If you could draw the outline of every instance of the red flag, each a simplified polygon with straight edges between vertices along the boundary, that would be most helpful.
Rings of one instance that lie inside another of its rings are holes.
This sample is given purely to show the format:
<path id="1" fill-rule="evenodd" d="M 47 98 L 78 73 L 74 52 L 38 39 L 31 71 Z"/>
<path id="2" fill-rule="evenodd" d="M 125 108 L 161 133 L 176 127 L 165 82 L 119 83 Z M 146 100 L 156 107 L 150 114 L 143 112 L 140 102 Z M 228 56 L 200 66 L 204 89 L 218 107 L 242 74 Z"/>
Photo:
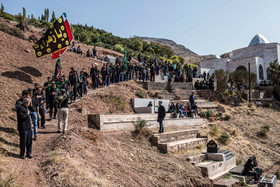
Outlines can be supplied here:
<path id="1" fill-rule="evenodd" d="M 73 37 L 69 23 L 67 19 L 66 19 L 64 23 L 66 31 L 67 31 L 67 33 L 70 43 L 72 42 L 73 38 Z M 63 48 L 65 49 L 62 49 L 53 53 L 52 54 L 52 59 L 56 59 L 65 52 L 67 48 Z"/>

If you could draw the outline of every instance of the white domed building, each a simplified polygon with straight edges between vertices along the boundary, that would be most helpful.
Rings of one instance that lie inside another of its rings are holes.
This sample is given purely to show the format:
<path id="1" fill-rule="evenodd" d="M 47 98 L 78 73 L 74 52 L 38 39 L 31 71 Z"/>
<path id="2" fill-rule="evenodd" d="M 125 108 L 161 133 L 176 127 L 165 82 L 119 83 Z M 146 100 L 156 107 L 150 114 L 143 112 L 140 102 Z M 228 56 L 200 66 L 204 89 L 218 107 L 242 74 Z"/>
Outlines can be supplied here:
<path id="1" fill-rule="evenodd" d="M 211 74 L 220 69 L 231 72 L 238 70 L 248 70 L 248 64 L 250 61 L 250 66 L 251 72 L 256 74 L 258 83 L 262 81 L 269 81 L 269 74 L 267 69 L 270 63 L 274 61 L 280 57 L 280 44 L 276 43 L 270 43 L 268 39 L 261 34 L 257 34 L 250 42 L 248 47 L 237 49 L 230 52 L 229 58 L 222 58 L 217 55 L 214 56 L 214 59 L 200 62 L 200 73 L 208 72 Z"/>

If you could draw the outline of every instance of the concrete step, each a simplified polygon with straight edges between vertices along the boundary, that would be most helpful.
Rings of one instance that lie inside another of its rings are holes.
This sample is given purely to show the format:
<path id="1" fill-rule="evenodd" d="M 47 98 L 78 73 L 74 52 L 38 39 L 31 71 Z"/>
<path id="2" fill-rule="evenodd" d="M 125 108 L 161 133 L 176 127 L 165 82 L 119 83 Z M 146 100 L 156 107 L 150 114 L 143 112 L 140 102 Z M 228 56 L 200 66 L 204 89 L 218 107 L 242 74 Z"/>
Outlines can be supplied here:
<path id="1" fill-rule="evenodd" d="M 177 141 L 187 139 L 196 138 L 198 134 L 198 130 L 196 129 L 189 129 L 191 130 L 186 130 L 176 131 L 168 132 L 160 134 L 153 134 L 151 138 L 154 144 L 157 145 L 160 143 L 164 143 Z"/>
<path id="2" fill-rule="evenodd" d="M 208 140 L 207 138 L 192 138 L 190 139 L 186 139 L 172 142 L 166 143 L 159 143 L 158 146 L 159 150 L 163 153 L 174 153 L 174 152 L 188 148 L 193 148 L 197 146 L 197 145 L 206 144 Z"/>

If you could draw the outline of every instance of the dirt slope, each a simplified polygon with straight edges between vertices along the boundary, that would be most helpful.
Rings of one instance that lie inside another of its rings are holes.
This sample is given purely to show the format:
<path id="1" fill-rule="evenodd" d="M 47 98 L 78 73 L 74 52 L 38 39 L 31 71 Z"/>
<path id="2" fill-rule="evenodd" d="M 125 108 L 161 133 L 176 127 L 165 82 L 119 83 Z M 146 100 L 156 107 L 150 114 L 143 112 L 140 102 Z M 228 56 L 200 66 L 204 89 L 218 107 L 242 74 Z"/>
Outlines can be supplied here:
<path id="1" fill-rule="evenodd" d="M 83 115 L 81 108 L 88 112 L 93 113 L 131 112 L 130 99 L 135 97 L 136 91 L 141 90 L 144 94 L 148 93 L 139 85 L 131 81 L 90 92 L 88 96 L 70 106 L 69 131 L 66 135 L 56 134 L 57 126 L 56 119 L 46 123 L 47 129 L 39 129 L 39 139 L 33 142 L 33 159 L 22 160 L 18 158 L 19 148 L 19 138 L 16 128 L 16 117 L 14 105 L 23 89 L 32 88 L 34 83 L 44 84 L 47 76 L 51 76 L 56 62 L 50 60 L 49 56 L 37 59 L 32 51 L 32 43 L 9 35 L 0 31 L 0 74 L 1 100 L 0 117 L 0 186 L 5 184 L 17 186 L 78 186 L 159 186 L 195 186 L 209 184 L 208 180 L 201 177 L 200 171 L 181 159 L 161 154 L 146 141 L 142 142 L 135 140 L 130 133 L 108 133 L 100 134 L 92 129 L 87 129 L 87 115 Z M 71 66 L 85 68 L 88 72 L 92 62 L 96 62 L 100 65 L 102 63 L 67 51 L 62 57 L 62 72 L 67 75 Z M 109 53 L 115 53 L 104 49 Z M 95 143 L 96 136 L 99 137 Z"/>
<path id="2" fill-rule="evenodd" d="M 279 118 L 280 114 L 280 108 L 275 105 L 271 108 L 256 107 L 256 106 L 249 107 L 243 103 L 244 106 L 234 107 L 223 105 L 226 109 L 226 113 L 230 115 L 231 119 L 228 121 L 213 121 L 212 123 L 218 125 L 220 131 L 224 130 L 230 134 L 230 140 L 228 144 L 220 144 L 221 149 L 225 149 L 230 150 L 236 155 L 238 162 L 241 162 L 241 164 L 246 164 L 245 163 L 249 157 L 255 155 L 259 164 L 261 168 L 267 170 L 277 163 L 279 166 L 280 156 L 280 132 L 279 134 L 280 120 Z M 263 137 L 259 135 L 260 130 L 265 124 L 269 125 L 271 130 L 267 133 L 267 137 Z M 205 130 L 201 130 L 205 133 L 207 133 L 210 138 L 215 139 L 218 143 L 219 132 L 217 136 L 211 135 L 211 127 L 209 127 Z"/>

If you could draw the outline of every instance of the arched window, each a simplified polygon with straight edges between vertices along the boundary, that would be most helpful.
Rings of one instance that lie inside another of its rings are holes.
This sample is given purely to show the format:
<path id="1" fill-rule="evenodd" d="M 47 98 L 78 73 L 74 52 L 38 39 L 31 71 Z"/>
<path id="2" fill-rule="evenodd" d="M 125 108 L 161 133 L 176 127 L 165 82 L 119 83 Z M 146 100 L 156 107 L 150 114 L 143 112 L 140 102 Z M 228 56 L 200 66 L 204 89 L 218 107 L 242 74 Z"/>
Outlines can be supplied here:
<path id="1" fill-rule="evenodd" d="M 246 67 L 244 66 L 240 66 L 236 68 L 236 71 L 247 71 Z"/>
<path id="2" fill-rule="evenodd" d="M 264 79 L 263 73 L 263 69 L 262 65 L 259 65 L 259 79 L 262 80 Z"/>

